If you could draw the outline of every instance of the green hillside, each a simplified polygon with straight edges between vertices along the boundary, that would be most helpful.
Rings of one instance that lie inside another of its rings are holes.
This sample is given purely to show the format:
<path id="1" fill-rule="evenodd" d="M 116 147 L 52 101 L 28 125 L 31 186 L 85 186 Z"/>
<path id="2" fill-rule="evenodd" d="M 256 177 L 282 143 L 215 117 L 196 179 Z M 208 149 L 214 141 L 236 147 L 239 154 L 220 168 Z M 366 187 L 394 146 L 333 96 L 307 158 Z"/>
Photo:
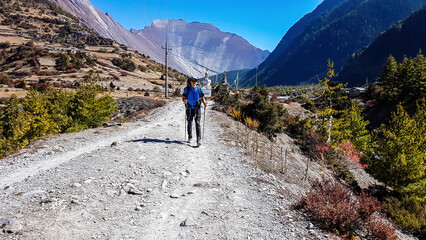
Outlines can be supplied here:
<path id="1" fill-rule="evenodd" d="M 370 44 L 384 31 L 397 22 L 406 18 L 415 11 L 425 6 L 426 0 L 349 0 L 312 21 L 298 37 L 294 39 L 287 49 L 283 52 L 279 58 L 268 66 L 260 71 L 258 76 L 260 85 L 264 83 L 269 86 L 278 85 L 294 85 L 302 83 L 317 82 L 324 74 L 327 59 L 334 60 L 336 72 L 340 71 L 350 57 Z M 249 85 L 255 83 L 254 75 L 244 84 Z"/>
<path id="2" fill-rule="evenodd" d="M 387 31 L 381 35 L 367 48 L 361 53 L 351 58 L 335 80 L 342 82 L 347 82 L 354 86 L 363 85 L 367 80 L 372 83 L 379 75 L 382 68 L 386 61 L 387 57 L 391 54 L 399 63 L 403 58 L 405 54 L 408 57 L 414 57 L 421 50 L 426 50 L 426 8 L 423 9 L 413 14 L 403 22 L 394 25 Z"/>

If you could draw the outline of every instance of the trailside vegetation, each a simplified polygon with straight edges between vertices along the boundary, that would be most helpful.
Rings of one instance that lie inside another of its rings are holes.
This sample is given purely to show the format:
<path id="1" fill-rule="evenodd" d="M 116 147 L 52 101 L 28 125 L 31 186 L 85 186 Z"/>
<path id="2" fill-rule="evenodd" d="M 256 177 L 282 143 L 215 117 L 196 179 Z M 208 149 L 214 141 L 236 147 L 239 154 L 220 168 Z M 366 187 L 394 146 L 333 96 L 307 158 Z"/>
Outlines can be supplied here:
<path id="1" fill-rule="evenodd" d="M 4 106 L 0 110 L 0 159 L 11 153 L 26 146 L 31 142 L 42 136 L 50 134 L 76 131 L 99 126 L 110 119 L 113 113 L 118 107 L 116 101 L 108 94 L 101 93 L 101 88 L 96 81 L 96 77 L 92 75 L 92 77 L 86 81 L 78 91 L 74 93 L 61 90 L 48 90 L 40 92 L 33 89 L 29 91 L 26 97 L 20 101 L 14 94 L 8 100 L 4 102 Z"/>
<path id="2" fill-rule="evenodd" d="M 244 122 L 247 117 L 252 120 L 256 120 L 260 125 L 256 128 L 270 139 L 272 140 L 277 134 L 283 132 L 285 120 L 288 114 L 281 104 L 271 101 L 269 94 L 269 90 L 266 86 L 258 87 L 256 84 L 244 98 L 242 93 L 238 93 L 231 95 L 226 92 L 220 93 L 215 97 L 215 101 L 222 106 L 216 108 L 224 111 L 228 111 L 230 107 L 241 116 L 237 120 Z"/>
<path id="3" fill-rule="evenodd" d="M 389 220 L 378 218 L 374 212 L 381 209 L 398 224 L 422 238 L 426 237 L 426 106 L 425 96 L 426 60 L 420 52 L 415 58 L 406 58 L 399 64 L 390 56 L 377 83 L 369 87 L 370 91 L 367 104 L 362 104 L 362 99 L 349 99 L 343 90 L 344 84 L 333 82 L 334 75 L 333 62 L 329 60 L 327 64 L 327 72 L 314 94 L 306 94 L 304 107 L 312 111 L 315 116 L 301 119 L 289 115 L 271 95 L 268 88 L 256 86 L 245 95 L 241 93 L 230 94 L 221 92 L 215 99 L 228 114 L 247 125 L 247 118 L 253 119 L 259 122 L 255 129 L 263 133 L 273 140 L 275 135 L 284 131 L 291 135 L 300 144 L 300 148 L 306 153 L 310 160 L 324 163 L 345 186 L 341 186 L 337 183 L 313 183 L 314 190 L 306 195 L 300 203 L 300 207 L 316 222 L 321 223 L 320 227 L 345 237 L 352 237 L 363 234 L 376 239 L 393 239 L 395 228 Z M 362 168 L 387 186 L 383 192 L 376 192 L 382 201 L 383 206 L 373 198 L 361 192 L 352 172 L 352 169 Z M 364 114 L 365 106 L 370 107 L 373 103 L 391 109 L 391 116 L 383 121 L 381 126 L 373 129 Z M 332 202 L 334 214 L 327 215 L 331 210 L 326 208 Z M 365 206 L 371 206 L 367 214 L 363 215 L 366 211 Z M 364 215 L 362 224 L 357 216 Z M 359 194 L 353 195 L 347 186 Z"/>

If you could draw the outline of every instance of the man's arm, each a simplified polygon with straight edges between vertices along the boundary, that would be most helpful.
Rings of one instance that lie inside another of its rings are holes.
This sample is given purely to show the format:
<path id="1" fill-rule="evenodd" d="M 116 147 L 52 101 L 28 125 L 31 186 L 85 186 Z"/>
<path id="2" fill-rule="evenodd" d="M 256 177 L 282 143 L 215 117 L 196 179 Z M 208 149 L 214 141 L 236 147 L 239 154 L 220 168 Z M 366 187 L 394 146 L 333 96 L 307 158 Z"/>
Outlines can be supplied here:
<path id="1" fill-rule="evenodd" d="M 204 109 L 205 108 L 207 107 L 204 95 L 202 98 L 201 96 L 201 99 L 204 105 Z"/>

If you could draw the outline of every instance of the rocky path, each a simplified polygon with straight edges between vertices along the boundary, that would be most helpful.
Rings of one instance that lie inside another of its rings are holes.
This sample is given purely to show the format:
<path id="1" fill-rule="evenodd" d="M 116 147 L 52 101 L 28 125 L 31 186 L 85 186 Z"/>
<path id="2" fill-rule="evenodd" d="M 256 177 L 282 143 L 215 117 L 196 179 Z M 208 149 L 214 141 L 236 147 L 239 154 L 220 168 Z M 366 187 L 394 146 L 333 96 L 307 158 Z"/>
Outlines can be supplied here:
<path id="1" fill-rule="evenodd" d="M 179 101 L 156 110 L 144 119 L 131 123 L 67 134 L 58 135 L 37 141 L 16 155 L 0 162 L 0 226 L 3 231 L 0 235 L 0 239 L 193 239 L 331 239 L 300 216 L 299 212 L 292 209 L 292 205 L 305 188 L 289 181 L 283 181 L 252 166 L 252 160 L 245 156 L 242 149 L 230 146 L 223 139 L 225 121 L 231 121 L 222 114 L 208 109 L 203 145 L 198 148 L 193 144 L 184 143 L 184 122 L 183 107 Z"/>

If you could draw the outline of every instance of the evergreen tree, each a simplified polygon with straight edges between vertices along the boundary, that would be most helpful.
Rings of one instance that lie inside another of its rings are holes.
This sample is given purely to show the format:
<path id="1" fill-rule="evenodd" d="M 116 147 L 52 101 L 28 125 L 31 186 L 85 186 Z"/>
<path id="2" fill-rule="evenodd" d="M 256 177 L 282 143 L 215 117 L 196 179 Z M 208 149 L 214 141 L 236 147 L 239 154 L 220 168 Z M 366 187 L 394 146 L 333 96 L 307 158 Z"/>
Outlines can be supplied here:
<path id="1" fill-rule="evenodd" d="M 395 112 L 393 113 L 390 122 L 386 125 L 382 125 L 379 131 L 376 132 L 375 139 L 377 143 L 374 147 L 374 156 L 369 164 L 369 166 L 377 178 L 389 185 L 399 192 L 412 194 L 421 199 L 426 200 L 426 190 L 425 185 L 426 181 L 426 177 L 425 173 L 426 169 L 426 161 L 425 118 L 426 105 L 423 103 L 419 108 L 414 118 L 410 117 L 400 104 Z"/>
<path id="2" fill-rule="evenodd" d="M 284 118 L 287 113 L 281 104 L 274 103 L 269 101 L 269 89 L 265 86 L 260 87 L 256 86 L 251 90 L 250 97 L 251 101 L 252 102 L 242 107 L 242 111 L 245 115 L 260 121 L 259 130 L 263 132 L 271 139 L 276 136 L 276 134 L 283 131 Z"/>
<path id="3" fill-rule="evenodd" d="M 35 90 L 30 90 L 22 103 L 24 110 L 31 121 L 29 121 L 30 125 L 30 129 L 26 133 L 26 138 L 30 141 L 37 139 L 42 136 L 54 133 L 58 133 L 60 130 L 58 124 L 52 119 L 47 107 L 48 103 L 45 97 L 45 94 L 38 92 Z"/>
<path id="4" fill-rule="evenodd" d="M 364 120 L 361 110 L 357 103 L 352 103 L 350 108 L 343 111 L 342 117 L 337 119 L 333 125 L 332 135 L 333 143 L 337 143 L 339 145 L 347 140 L 349 140 L 353 143 L 357 150 L 363 153 L 368 153 L 371 149 L 371 135 L 367 129 L 368 121 Z"/>
<path id="5" fill-rule="evenodd" d="M 25 147 L 30 141 L 25 137 L 27 133 L 30 129 L 31 116 L 27 116 L 20 105 L 19 106 L 19 101 L 16 95 L 12 95 L 6 103 L 5 110 L 0 112 L 0 124 L 2 131 L 2 144 L 0 152 L 0 157 L 3 157 L 4 155 L 13 151 L 17 148 Z"/>
<path id="6" fill-rule="evenodd" d="M 379 82 L 383 85 L 384 89 L 382 94 L 382 98 L 385 99 L 393 99 L 397 98 L 398 95 L 399 97 L 400 91 L 399 84 L 397 80 L 398 66 L 398 64 L 393 56 L 389 56 L 379 78 L 378 77 Z"/>

